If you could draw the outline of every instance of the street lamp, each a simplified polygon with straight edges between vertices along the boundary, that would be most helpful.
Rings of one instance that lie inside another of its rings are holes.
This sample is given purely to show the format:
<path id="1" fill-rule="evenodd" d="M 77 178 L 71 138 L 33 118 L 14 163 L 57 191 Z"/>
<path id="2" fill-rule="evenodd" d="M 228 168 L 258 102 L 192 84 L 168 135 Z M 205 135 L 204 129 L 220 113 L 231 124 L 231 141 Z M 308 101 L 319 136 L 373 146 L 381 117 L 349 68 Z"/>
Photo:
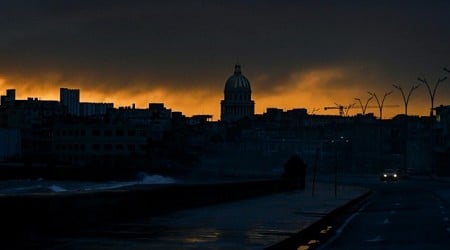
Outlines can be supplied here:
<path id="1" fill-rule="evenodd" d="M 435 116 L 434 115 L 433 112 L 435 96 L 436 94 L 437 88 L 441 82 L 445 81 L 447 78 L 448 77 L 439 78 L 435 84 L 433 90 L 432 90 L 430 86 L 426 80 L 425 78 L 420 78 L 419 76 L 418 80 L 426 85 L 430 96 L 431 101 L 430 116 L 431 117 Z"/>
<path id="2" fill-rule="evenodd" d="M 407 96 L 405 96 L 405 94 L 401 86 L 393 84 L 393 88 L 394 87 L 400 91 L 402 95 L 404 103 L 405 109 L 405 114 L 407 117 L 408 105 L 412 92 L 420 86 L 420 84 L 414 85 L 413 85 L 409 91 Z"/>
<path id="3" fill-rule="evenodd" d="M 359 98 L 353 98 L 359 102 L 362 109 L 362 115 L 364 116 L 369 102 L 373 99 L 373 96 L 370 96 L 367 100 L 365 104 L 366 105 L 363 105 L 361 99 Z"/>
<path id="4" fill-rule="evenodd" d="M 349 104 L 349 105 L 345 107 L 345 115 L 347 118 L 350 109 L 354 107 L 355 105 L 355 103 L 351 103 L 353 104 Z"/>
<path id="5" fill-rule="evenodd" d="M 338 151 L 339 147 L 338 143 L 339 143 L 341 147 L 344 142 L 345 144 L 349 143 L 349 139 L 344 137 L 345 136 L 340 136 L 339 138 L 331 140 L 331 144 L 333 145 L 334 151 L 334 194 L 336 198 L 337 196 L 337 184 L 338 166 L 338 160 L 339 162 L 338 155 Z M 347 148 L 344 149 L 347 150 Z"/>
<path id="6" fill-rule="evenodd" d="M 381 102 L 380 101 L 376 94 L 377 93 L 372 92 L 368 92 L 368 94 L 375 98 L 377 102 L 380 114 L 380 121 L 382 118 L 382 112 L 385 100 L 388 95 L 392 94 L 392 91 L 388 92 L 385 92 Z"/>

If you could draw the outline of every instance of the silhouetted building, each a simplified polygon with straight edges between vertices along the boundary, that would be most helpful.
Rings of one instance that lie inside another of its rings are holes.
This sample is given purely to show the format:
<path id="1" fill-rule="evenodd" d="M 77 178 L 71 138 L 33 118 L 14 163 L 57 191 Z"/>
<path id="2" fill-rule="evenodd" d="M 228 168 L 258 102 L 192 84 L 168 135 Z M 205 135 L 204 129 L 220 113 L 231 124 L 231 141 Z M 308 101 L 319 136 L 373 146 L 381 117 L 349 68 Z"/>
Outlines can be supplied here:
<path id="1" fill-rule="evenodd" d="M 250 117 L 254 115 L 254 106 L 255 104 L 253 100 L 251 100 L 251 88 L 249 80 L 241 73 L 241 67 L 237 64 L 233 75 L 229 77 L 225 84 L 224 95 L 224 100 L 221 101 L 221 121 L 235 121 L 245 117 Z"/>
<path id="2" fill-rule="evenodd" d="M 18 129 L 20 132 L 20 138 L 21 154 L 24 160 L 31 162 L 34 161 L 36 162 L 46 160 L 51 153 L 51 144 L 50 131 L 51 123 L 66 115 L 67 113 L 66 108 L 61 105 L 59 101 L 45 101 L 30 97 L 25 100 L 17 100 L 7 105 L 0 105 L 0 127 Z"/>
<path id="3" fill-rule="evenodd" d="M 436 166 L 435 166 L 437 173 L 443 175 L 450 176 L 450 170 L 449 166 L 450 158 L 450 105 L 436 107 L 436 118 L 437 122 L 435 126 L 435 131 L 436 137 L 434 141 L 435 145 L 435 149 L 434 156 L 436 159 Z"/>
<path id="4" fill-rule="evenodd" d="M 0 128 L 0 161 L 7 159 L 7 158 L 16 156 L 20 156 L 21 152 L 21 140 L 20 131 L 19 129 L 9 128 Z"/>
<path id="5" fill-rule="evenodd" d="M 140 126 L 136 126 L 128 124 L 112 124 L 99 121 L 97 122 L 59 123 L 54 125 L 52 131 L 53 158 L 58 162 L 79 166 L 95 165 L 100 166 L 113 166 L 119 164 L 126 165 L 126 162 L 131 165 L 134 161 L 138 161 L 138 155 L 142 155 L 146 152 L 148 129 Z"/>
<path id="6" fill-rule="evenodd" d="M 74 89 L 60 88 L 60 103 L 66 107 L 67 107 L 68 112 L 70 115 L 79 116 L 80 114 L 80 90 L 78 89 Z"/>
<path id="7" fill-rule="evenodd" d="M 80 110 L 79 115 L 82 117 L 102 116 L 106 114 L 109 109 L 113 109 L 115 104 L 111 103 L 96 103 L 82 102 L 79 104 Z"/>
<path id="8" fill-rule="evenodd" d="M 16 90 L 14 89 L 7 89 L 6 91 L 6 95 L 2 95 L 0 98 L 0 105 L 8 105 L 12 104 L 15 100 L 16 96 Z"/>

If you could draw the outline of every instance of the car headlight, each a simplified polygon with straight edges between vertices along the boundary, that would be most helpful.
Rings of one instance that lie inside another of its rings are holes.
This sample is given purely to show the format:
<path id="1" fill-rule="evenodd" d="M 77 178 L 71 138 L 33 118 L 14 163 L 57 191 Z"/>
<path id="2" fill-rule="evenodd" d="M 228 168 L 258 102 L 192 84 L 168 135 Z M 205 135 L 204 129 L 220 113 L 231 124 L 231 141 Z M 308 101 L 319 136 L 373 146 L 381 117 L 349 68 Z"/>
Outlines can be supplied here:
<path id="1" fill-rule="evenodd" d="M 397 174 L 393 174 L 393 177 L 396 178 L 397 178 Z"/>
<path id="2" fill-rule="evenodd" d="M 383 177 L 387 177 L 387 174 L 383 174 Z"/>

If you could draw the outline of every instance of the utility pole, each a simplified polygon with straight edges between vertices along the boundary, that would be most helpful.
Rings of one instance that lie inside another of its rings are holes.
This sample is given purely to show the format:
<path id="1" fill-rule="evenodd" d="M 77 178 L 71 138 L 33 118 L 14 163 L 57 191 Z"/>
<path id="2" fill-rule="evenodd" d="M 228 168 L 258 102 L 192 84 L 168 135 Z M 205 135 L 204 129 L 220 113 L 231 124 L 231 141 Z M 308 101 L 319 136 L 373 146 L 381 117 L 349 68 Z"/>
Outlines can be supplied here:
<path id="1" fill-rule="evenodd" d="M 425 78 L 420 78 L 420 76 L 417 80 L 423 83 L 427 86 L 428 92 L 431 100 L 430 117 L 433 117 L 434 115 L 434 102 L 437 89 L 440 83 L 446 80 L 447 78 L 448 77 L 439 78 L 435 84 L 433 88 L 433 91 L 432 89 Z"/>
<path id="2" fill-rule="evenodd" d="M 420 86 L 420 84 L 414 85 L 411 88 L 406 96 L 401 86 L 393 84 L 392 86 L 399 90 L 400 91 L 403 98 L 405 111 L 405 115 L 407 116 L 408 110 L 408 105 L 412 92 Z"/>
<path id="3" fill-rule="evenodd" d="M 370 96 L 367 100 L 364 106 L 360 98 L 354 98 L 355 100 L 359 102 L 362 110 L 362 115 L 364 116 L 366 112 L 367 107 L 369 103 L 373 98 L 373 96 Z"/>
<path id="4" fill-rule="evenodd" d="M 380 101 L 376 94 L 377 93 L 372 92 L 368 92 L 368 94 L 375 98 L 377 102 L 380 114 L 380 120 L 382 120 L 382 112 L 385 100 L 388 95 L 392 94 L 392 91 L 388 92 L 385 92 L 383 97 L 381 101 L 380 103 Z"/>

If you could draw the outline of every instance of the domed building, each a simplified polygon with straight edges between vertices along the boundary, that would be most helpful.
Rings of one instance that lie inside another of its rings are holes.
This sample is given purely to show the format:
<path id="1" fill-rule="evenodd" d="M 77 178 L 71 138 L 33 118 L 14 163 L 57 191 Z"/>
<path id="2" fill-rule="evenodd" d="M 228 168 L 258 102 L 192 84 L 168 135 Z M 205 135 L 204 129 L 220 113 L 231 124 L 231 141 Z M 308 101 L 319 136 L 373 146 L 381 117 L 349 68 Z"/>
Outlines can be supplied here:
<path id="1" fill-rule="evenodd" d="M 229 77 L 225 84 L 224 95 L 224 100 L 221 101 L 221 121 L 235 121 L 245 117 L 249 117 L 254 115 L 254 102 L 251 98 L 251 89 L 249 80 L 241 73 L 241 66 L 237 64 L 233 75 Z"/>

